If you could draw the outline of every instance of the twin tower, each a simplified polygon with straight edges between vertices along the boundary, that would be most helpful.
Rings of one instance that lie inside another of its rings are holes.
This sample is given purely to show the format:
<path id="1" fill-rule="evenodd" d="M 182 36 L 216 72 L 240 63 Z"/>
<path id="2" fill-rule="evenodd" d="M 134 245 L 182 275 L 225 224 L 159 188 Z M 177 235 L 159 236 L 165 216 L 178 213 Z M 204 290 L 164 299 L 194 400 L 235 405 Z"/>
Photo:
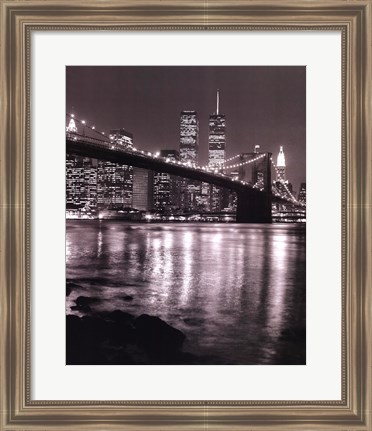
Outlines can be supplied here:
<path id="1" fill-rule="evenodd" d="M 225 115 L 221 114 L 219 109 L 220 99 L 220 94 L 218 89 L 217 91 L 216 112 L 209 116 L 209 131 L 208 142 L 209 146 L 208 157 L 208 162 L 211 167 L 215 167 L 225 162 L 226 148 L 226 119 Z M 199 134 L 199 123 L 196 111 L 182 111 L 180 115 L 180 158 L 182 161 L 189 162 L 193 164 L 198 164 Z"/>

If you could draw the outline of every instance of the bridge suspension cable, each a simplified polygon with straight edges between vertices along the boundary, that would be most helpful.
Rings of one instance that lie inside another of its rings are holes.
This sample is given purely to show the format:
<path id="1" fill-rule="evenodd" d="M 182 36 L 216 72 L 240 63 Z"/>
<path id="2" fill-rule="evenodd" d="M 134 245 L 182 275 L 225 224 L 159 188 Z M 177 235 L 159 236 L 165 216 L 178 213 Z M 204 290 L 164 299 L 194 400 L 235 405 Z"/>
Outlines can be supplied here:
<path id="1" fill-rule="evenodd" d="M 230 169 L 247 165 L 259 160 L 264 157 L 265 157 L 266 154 L 260 154 L 260 155 L 252 159 L 246 161 L 225 166 L 221 163 L 216 163 L 216 164 L 215 168 L 214 166 L 207 165 L 200 167 L 203 169 L 208 169 L 212 170 L 217 169 Z M 228 159 L 223 163 L 225 163 L 230 159 Z M 236 157 L 235 155 L 231 160 Z M 240 156 L 240 155 L 241 154 L 237 155 Z"/>
<path id="2" fill-rule="evenodd" d="M 255 157 L 255 158 L 248 160 L 247 161 L 234 164 L 222 167 L 225 169 L 229 169 L 239 167 L 253 163 L 261 159 L 267 155 L 265 154 L 260 154 L 260 155 Z"/>
<path id="3" fill-rule="evenodd" d="M 306 205 L 296 199 L 288 188 L 285 182 L 281 182 L 283 185 L 291 200 L 295 203 L 301 206 L 305 207 Z M 272 167 L 273 166 L 276 173 L 277 174 L 278 174 L 278 170 L 277 167 L 273 161 L 271 156 L 270 160 L 271 160 Z M 283 195 L 280 194 L 280 193 L 278 193 L 280 197 L 281 196 L 283 199 Z M 276 188 L 276 189 L 278 192 L 280 191 Z"/>
<path id="4" fill-rule="evenodd" d="M 262 153 L 252 159 L 242 162 L 229 165 L 224 165 L 228 162 L 240 157 L 239 153 L 227 159 L 222 163 L 218 163 L 216 167 L 212 167 L 208 165 L 202 166 L 193 165 L 189 162 L 185 162 L 173 160 L 166 157 L 163 158 L 165 162 L 172 163 L 199 170 L 211 171 L 215 171 L 219 169 L 231 169 L 251 164 L 261 159 L 267 155 Z M 69 126 L 66 128 L 66 132 L 74 136 L 73 140 L 83 140 L 103 142 L 107 144 L 112 144 L 110 139 L 103 131 L 96 130 L 95 126 L 91 126 L 87 125 L 85 120 L 77 119 L 74 114 L 67 113 L 66 116 L 70 118 L 73 122 L 78 123 L 84 127 L 84 130 L 88 129 L 100 136 L 100 139 L 82 135 L 77 132 L 76 124 L 70 122 Z M 145 156 L 156 158 L 160 156 L 159 152 L 150 152 L 136 149 L 135 147 L 125 149 L 127 150 L 140 153 Z M 305 204 L 295 199 L 285 183 L 282 183 L 291 200 L 295 203 L 305 207 Z M 275 195 L 285 198 L 285 195 L 280 194 L 276 187 L 273 187 Z M 277 174 L 278 172 L 277 168 L 271 157 L 270 160 Z M 247 182 L 240 180 L 240 184 L 249 185 Z M 257 183 L 252 187 L 262 191 L 262 190 L 257 187 Z M 236 178 L 231 178 L 231 181 L 236 181 Z M 226 176 L 223 174 L 218 172 L 218 175 Z"/>
<path id="5" fill-rule="evenodd" d="M 94 125 L 92 126 L 87 125 L 85 120 L 81 120 L 77 118 L 76 118 L 75 114 L 66 113 L 67 118 L 68 117 L 76 123 L 78 123 L 85 129 L 91 130 L 92 132 L 97 134 L 100 135 L 101 139 L 106 142 L 109 142 L 109 138 L 105 135 L 105 132 L 100 131 L 96 129 Z M 68 131 L 68 126 L 66 129 L 67 133 Z M 75 133 L 77 132 L 72 132 Z"/>
<path id="6" fill-rule="evenodd" d="M 227 159 L 222 162 L 218 162 L 219 165 L 223 165 L 239 157 L 240 157 L 240 153 L 237 154 Z"/>

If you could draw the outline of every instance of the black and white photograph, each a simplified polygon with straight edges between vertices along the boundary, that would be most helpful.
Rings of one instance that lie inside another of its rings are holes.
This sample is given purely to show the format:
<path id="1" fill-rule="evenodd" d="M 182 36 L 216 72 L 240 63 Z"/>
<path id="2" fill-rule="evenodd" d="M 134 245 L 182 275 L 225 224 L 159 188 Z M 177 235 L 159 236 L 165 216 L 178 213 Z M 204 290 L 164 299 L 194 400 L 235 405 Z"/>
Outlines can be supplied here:
<path id="1" fill-rule="evenodd" d="M 66 66 L 66 250 L 66 365 L 306 365 L 306 66 Z"/>

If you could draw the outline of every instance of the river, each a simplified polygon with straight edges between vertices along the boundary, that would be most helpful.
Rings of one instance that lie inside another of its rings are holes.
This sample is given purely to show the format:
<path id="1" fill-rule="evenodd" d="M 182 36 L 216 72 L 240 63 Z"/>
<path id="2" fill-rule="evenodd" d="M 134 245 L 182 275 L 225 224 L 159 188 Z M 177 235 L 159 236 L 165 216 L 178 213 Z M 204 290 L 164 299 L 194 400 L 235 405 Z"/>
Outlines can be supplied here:
<path id="1" fill-rule="evenodd" d="M 230 364 L 306 364 L 306 241 L 305 224 L 244 225 L 240 224 L 140 224 L 109 220 L 66 220 L 66 277 L 82 287 L 73 291 L 66 299 L 66 313 L 81 315 L 81 311 L 70 309 L 78 295 L 99 297 L 99 302 L 94 305 L 94 311 L 123 310 L 136 316 L 146 313 L 160 318 L 187 335 L 183 349 L 190 353 L 218 358 L 215 363 Z"/>

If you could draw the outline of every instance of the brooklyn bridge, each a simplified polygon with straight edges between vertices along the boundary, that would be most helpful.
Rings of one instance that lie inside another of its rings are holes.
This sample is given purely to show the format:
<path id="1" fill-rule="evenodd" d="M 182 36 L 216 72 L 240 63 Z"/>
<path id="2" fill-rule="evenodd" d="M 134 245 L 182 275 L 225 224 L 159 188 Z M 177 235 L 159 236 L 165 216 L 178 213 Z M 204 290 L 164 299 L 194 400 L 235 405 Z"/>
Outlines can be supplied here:
<path id="1" fill-rule="evenodd" d="M 282 193 L 272 185 L 271 176 L 271 168 L 276 166 L 273 162 L 271 153 L 267 152 L 251 153 L 251 157 L 243 164 L 251 164 L 259 161 L 264 168 L 263 185 L 260 189 L 245 181 L 235 179 L 221 172 L 236 166 L 236 164 L 229 165 L 225 164 L 217 169 L 206 166 L 201 166 L 188 162 L 178 161 L 166 158 L 160 157 L 158 153 L 154 153 L 128 146 L 118 145 L 113 142 L 104 134 L 86 126 L 84 121 L 73 119 L 82 126 L 80 131 L 67 129 L 66 136 L 66 154 L 91 158 L 165 173 L 188 179 L 202 182 L 225 188 L 236 192 L 237 198 L 236 223 L 271 223 L 273 203 L 288 205 L 298 208 L 300 212 L 305 213 L 305 205 L 294 198 L 289 191 Z"/>

